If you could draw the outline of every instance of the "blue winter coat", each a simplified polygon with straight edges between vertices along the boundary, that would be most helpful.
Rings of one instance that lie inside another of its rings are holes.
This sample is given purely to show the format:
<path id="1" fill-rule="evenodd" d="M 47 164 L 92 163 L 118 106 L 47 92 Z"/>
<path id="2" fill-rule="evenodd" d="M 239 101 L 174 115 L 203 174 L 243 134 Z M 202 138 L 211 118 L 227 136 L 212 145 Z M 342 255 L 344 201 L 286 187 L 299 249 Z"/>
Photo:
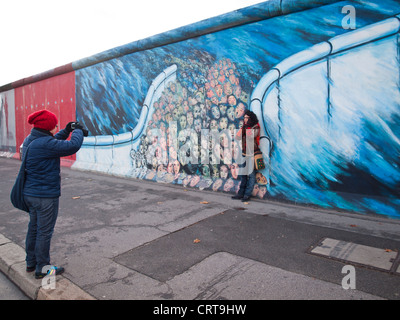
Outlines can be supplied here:
<path id="1" fill-rule="evenodd" d="M 62 130 L 53 136 L 50 132 L 41 129 L 33 128 L 30 135 L 24 141 L 22 154 L 23 160 L 26 155 L 26 179 L 24 189 L 24 195 L 42 198 L 52 198 L 61 196 L 60 187 L 60 157 L 72 155 L 79 150 L 83 142 L 83 134 L 81 129 L 75 129 L 72 133 L 70 141 L 67 141 L 69 134 L 66 130 Z M 26 154 L 27 148 L 29 152 Z"/>

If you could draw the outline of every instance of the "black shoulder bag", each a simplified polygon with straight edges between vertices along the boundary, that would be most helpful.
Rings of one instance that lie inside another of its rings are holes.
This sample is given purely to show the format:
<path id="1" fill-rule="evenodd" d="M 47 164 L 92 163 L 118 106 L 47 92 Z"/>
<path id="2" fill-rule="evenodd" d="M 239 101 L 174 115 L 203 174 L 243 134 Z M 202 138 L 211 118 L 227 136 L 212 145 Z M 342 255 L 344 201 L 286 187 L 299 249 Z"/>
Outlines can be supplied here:
<path id="1" fill-rule="evenodd" d="M 25 202 L 23 193 L 26 175 L 25 165 L 29 146 L 28 146 L 23 160 L 17 177 L 14 185 L 11 191 L 10 198 L 11 202 L 15 208 L 28 212 L 29 212 L 29 208 L 26 204 Z"/>

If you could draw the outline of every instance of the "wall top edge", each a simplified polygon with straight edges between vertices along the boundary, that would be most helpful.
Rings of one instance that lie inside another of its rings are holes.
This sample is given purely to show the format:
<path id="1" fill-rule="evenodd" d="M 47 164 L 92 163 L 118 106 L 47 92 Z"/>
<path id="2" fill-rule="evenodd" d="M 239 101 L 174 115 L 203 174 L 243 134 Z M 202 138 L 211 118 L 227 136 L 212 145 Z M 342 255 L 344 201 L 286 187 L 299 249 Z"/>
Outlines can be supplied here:
<path id="1" fill-rule="evenodd" d="M 304 0 L 300 1 L 288 0 L 270 0 L 258 4 L 240 9 L 214 17 L 197 22 L 168 31 L 140 40 L 129 43 L 67 64 L 11 83 L 0 86 L 0 92 L 6 91 L 49 78 L 66 73 L 71 72 L 96 64 L 132 53 L 151 49 L 156 47 L 174 43 L 234 27 L 272 18 L 335 3 L 342 0 Z"/>

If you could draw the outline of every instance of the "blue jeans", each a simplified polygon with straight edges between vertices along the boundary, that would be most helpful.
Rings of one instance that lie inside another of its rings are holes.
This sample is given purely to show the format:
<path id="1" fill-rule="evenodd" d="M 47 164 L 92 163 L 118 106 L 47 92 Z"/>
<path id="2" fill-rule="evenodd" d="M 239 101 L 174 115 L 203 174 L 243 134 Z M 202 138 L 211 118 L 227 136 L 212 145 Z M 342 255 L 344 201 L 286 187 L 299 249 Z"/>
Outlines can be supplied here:
<path id="1" fill-rule="evenodd" d="M 26 263 L 28 267 L 32 267 L 36 266 L 36 273 L 42 272 L 42 268 L 47 265 L 50 265 L 50 244 L 57 218 L 59 205 L 59 198 L 42 198 L 25 196 L 25 200 L 29 208 L 30 222 L 29 222 L 25 245 L 26 249 Z"/>
<path id="2" fill-rule="evenodd" d="M 254 170 L 254 166 L 253 163 L 254 159 L 251 157 L 247 157 L 249 158 L 243 158 L 244 163 L 239 165 L 240 170 L 238 171 L 242 173 L 240 176 L 241 180 L 240 187 L 238 193 L 239 196 L 246 197 L 251 197 L 256 181 L 256 170 Z M 246 163 L 248 163 L 247 167 Z M 241 171 L 240 169 L 242 169 L 242 172 Z"/>

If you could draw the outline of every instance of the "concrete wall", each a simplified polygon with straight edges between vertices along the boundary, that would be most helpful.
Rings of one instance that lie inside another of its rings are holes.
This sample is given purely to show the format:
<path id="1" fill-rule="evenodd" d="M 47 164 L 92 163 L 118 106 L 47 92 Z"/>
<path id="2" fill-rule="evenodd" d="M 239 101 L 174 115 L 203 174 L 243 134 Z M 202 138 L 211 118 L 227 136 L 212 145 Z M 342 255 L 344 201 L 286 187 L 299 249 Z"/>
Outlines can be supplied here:
<path id="1" fill-rule="evenodd" d="M 62 161 L 76 169 L 97 171 L 115 175 L 233 193 L 239 188 L 235 155 L 237 144 L 229 135 L 241 126 L 245 109 L 253 110 L 258 116 L 262 129 L 261 145 L 267 168 L 259 172 L 253 195 L 261 199 L 273 199 L 353 211 L 377 213 L 394 218 L 399 218 L 400 155 L 399 116 L 399 22 L 400 2 L 388 1 L 383 4 L 378 1 L 270 1 L 161 34 L 98 54 L 0 88 L 1 106 L 0 147 L 3 155 L 18 157 L 18 147 L 30 130 L 26 122 L 27 114 L 45 107 L 58 115 L 62 126 L 75 117 L 89 129 L 90 135 L 76 156 Z M 218 144 L 211 144 L 211 128 L 219 131 Z M 355 29 L 349 29 L 348 19 L 353 19 Z M 355 17 L 342 8 L 354 9 Z"/>

